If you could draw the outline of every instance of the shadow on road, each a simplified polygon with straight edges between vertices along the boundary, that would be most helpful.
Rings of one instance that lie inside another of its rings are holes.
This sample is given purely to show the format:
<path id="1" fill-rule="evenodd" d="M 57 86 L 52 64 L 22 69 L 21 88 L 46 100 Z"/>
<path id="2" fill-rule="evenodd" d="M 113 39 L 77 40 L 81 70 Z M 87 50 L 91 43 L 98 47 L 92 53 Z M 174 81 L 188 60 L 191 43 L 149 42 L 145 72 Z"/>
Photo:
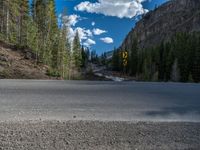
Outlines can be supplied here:
<path id="1" fill-rule="evenodd" d="M 194 113 L 199 115 L 200 113 L 200 107 L 198 106 L 178 106 L 176 107 L 166 107 L 161 110 L 153 111 L 148 111 L 145 113 L 146 115 L 155 117 L 156 116 L 167 116 L 171 114 L 184 115 L 185 115 L 189 113 Z"/>

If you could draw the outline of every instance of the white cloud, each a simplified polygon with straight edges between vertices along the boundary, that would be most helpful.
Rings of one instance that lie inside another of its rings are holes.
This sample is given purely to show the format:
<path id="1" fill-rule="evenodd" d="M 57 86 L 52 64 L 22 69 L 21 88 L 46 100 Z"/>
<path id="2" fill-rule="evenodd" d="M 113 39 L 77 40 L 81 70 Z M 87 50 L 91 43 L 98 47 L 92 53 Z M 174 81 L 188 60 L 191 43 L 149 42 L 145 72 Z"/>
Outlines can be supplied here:
<path id="1" fill-rule="evenodd" d="M 81 44 L 83 44 L 84 46 L 91 47 L 89 46 L 93 45 L 97 43 L 90 38 L 93 36 L 93 31 L 90 30 L 85 28 L 79 27 L 75 27 L 75 26 L 79 21 L 83 19 L 83 18 L 75 14 L 72 15 L 68 16 L 63 16 L 63 19 L 67 20 L 68 34 L 69 41 L 72 42 L 76 34 L 76 32 L 78 32 Z M 61 14 L 60 17 L 62 17 Z"/>
<path id="2" fill-rule="evenodd" d="M 98 0 L 98 2 L 92 3 L 88 1 L 82 2 L 76 6 L 75 5 L 75 10 L 80 11 L 85 11 L 90 13 L 94 13 L 101 14 L 108 16 L 115 16 L 120 18 L 124 18 L 124 17 L 128 18 L 132 18 L 138 15 L 144 14 L 145 13 L 149 11 L 145 9 L 144 9 L 141 3 L 146 0 Z"/>
<path id="3" fill-rule="evenodd" d="M 80 42 L 84 41 L 82 40 L 87 40 L 88 38 L 93 36 L 92 32 L 88 29 L 83 28 L 79 27 L 77 27 L 74 29 L 71 27 L 69 27 L 69 38 L 71 42 L 73 40 L 76 33 L 77 31 L 79 34 Z"/>
<path id="4" fill-rule="evenodd" d="M 93 34 L 96 35 L 100 35 L 107 32 L 107 31 L 96 28 L 94 29 L 93 30 Z"/>
<path id="5" fill-rule="evenodd" d="M 80 15 L 73 14 L 68 16 L 62 16 L 62 14 L 60 14 L 58 18 L 59 18 L 60 21 L 62 18 L 63 17 L 63 19 L 66 23 L 67 21 L 67 26 L 74 26 L 80 21 L 84 19 L 88 19 L 86 18 L 78 16 Z"/>
<path id="6" fill-rule="evenodd" d="M 93 35 L 92 31 L 91 31 L 88 29 L 83 28 L 79 27 L 75 27 L 75 26 L 79 21 L 83 19 L 83 18 L 75 14 L 74 14 L 67 16 L 63 16 L 63 19 L 66 20 L 67 24 L 66 26 L 68 27 L 68 37 L 70 42 L 72 42 L 75 36 L 76 32 L 80 33 L 79 34 L 80 42 L 82 42 L 82 40 L 86 40 L 88 37 L 92 37 Z"/>
<path id="7" fill-rule="evenodd" d="M 68 20 L 68 24 L 71 26 L 75 26 L 78 21 L 81 20 L 81 17 L 75 14 L 71 14 L 73 15 L 65 16 L 64 15 L 64 19 L 67 19 Z"/>
<path id="8" fill-rule="evenodd" d="M 91 30 L 87 29 L 86 31 L 85 29 L 85 33 L 88 34 L 86 35 L 90 37 L 93 36 L 93 32 L 92 34 Z"/>
<path id="9" fill-rule="evenodd" d="M 79 36 L 80 40 L 85 39 L 87 39 L 87 32 L 84 28 L 78 27 L 75 29 L 76 30 L 74 31 L 79 33 Z"/>
<path id="10" fill-rule="evenodd" d="M 90 24 L 93 26 L 95 26 L 96 23 L 94 21 Z"/>
<path id="11" fill-rule="evenodd" d="M 89 47 L 92 45 L 95 45 L 97 43 L 95 41 L 91 39 L 87 39 L 83 44 L 84 46 Z"/>
<path id="12" fill-rule="evenodd" d="M 101 38 L 99 39 L 105 43 L 110 44 L 114 42 L 112 38 L 108 37 L 104 37 L 106 38 Z"/>
<path id="13" fill-rule="evenodd" d="M 79 27 L 78 27 L 74 29 L 71 27 L 69 27 L 69 38 L 70 42 L 72 42 L 76 33 L 77 32 L 78 32 L 81 44 L 87 47 L 91 47 L 89 46 L 94 45 L 97 43 L 93 40 L 89 38 L 93 36 L 92 32 L 88 29 L 83 28 Z"/>
<path id="14" fill-rule="evenodd" d="M 72 27 L 68 27 L 68 37 L 70 42 L 72 42 L 74 38 L 75 34 L 75 32 L 73 28 Z"/>

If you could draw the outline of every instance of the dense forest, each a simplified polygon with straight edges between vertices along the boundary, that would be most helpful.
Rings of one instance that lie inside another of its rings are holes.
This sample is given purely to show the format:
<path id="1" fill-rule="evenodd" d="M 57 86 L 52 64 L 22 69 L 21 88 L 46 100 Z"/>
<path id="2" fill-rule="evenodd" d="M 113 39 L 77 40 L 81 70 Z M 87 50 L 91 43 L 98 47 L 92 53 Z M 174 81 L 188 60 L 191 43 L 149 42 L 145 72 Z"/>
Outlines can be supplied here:
<path id="1" fill-rule="evenodd" d="M 132 44 L 131 49 L 118 49 L 114 50 L 112 61 L 112 66 L 114 71 L 119 71 L 126 74 L 136 77 L 137 80 L 154 81 L 165 81 L 188 82 L 200 82 L 200 33 L 195 32 L 190 34 L 188 33 L 177 33 L 176 35 L 166 42 L 162 42 L 156 46 L 149 48 L 144 48 L 146 49 L 139 48 L 137 37 L 134 38 Z M 125 67 L 123 64 L 123 59 L 122 55 L 123 51 L 128 51 L 128 63 Z"/>
<path id="2" fill-rule="evenodd" d="M 60 24 L 58 24 L 58 18 L 56 15 L 55 4 L 55 0 L 31 0 L 31 6 L 28 0 L 0 0 L 0 40 L 9 44 L 15 45 L 18 49 L 30 49 L 34 53 L 35 57 L 35 64 L 41 63 L 45 64 L 49 66 L 48 75 L 52 76 L 61 77 L 66 79 L 79 78 L 81 70 L 85 65 L 88 56 L 85 49 L 81 46 L 78 31 L 72 43 L 68 38 L 68 20 L 66 16 L 66 10 L 63 11 L 61 18 Z"/>

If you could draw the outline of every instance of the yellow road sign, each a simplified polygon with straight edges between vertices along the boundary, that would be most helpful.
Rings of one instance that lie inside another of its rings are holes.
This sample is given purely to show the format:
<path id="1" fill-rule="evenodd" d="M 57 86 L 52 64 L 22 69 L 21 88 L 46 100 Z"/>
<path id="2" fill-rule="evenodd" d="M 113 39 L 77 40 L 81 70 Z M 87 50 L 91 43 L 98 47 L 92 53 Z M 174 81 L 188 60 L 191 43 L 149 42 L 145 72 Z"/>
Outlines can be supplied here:
<path id="1" fill-rule="evenodd" d="M 123 53 L 123 58 L 126 59 L 128 58 L 128 53 L 129 52 L 125 51 Z"/>
<path id="2" fill-rule="evenodd" d="M 128 63 L 128 52 L 127 51 L 123 51 L 122 54 L 123 62 L 123 66 L 126 67 Z"/>

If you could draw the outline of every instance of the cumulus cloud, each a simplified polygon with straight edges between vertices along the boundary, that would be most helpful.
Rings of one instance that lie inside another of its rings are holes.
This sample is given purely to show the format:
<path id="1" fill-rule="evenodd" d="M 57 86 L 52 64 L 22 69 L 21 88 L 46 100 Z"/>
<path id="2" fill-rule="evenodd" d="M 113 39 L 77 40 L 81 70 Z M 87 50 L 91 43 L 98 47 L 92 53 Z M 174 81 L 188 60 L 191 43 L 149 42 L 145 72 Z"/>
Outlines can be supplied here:
<path id="1" fill-rule="evenodd" d="M 78 32 L 80 40 L 81 43 L 85 46 L 90 47 L 92 45 L 96 44 L 96 42 L 90 38 L 93 36 L 93 31 L 90 30 L 85 28 L 79 27 L 75 27 L 75 26 L 79 21 L 83 19 L 79 16 L 75 14 L 73 14 L 68 16 L 63 16 L 63 19 L 65 19 L 67 23 L 68 31 L 68 37 L 70 42 L 72 42 L 76 34 L 76 32 Z M 62 17 L 61 15 L 60 17 Z"/>
<path id="2" fill-rule="evenodd" d="M 83 28 L 79 27 L 78 26 L 75 30 L 79 32 L 80 39 L 87 39 L 87 37 L 89 37 L 93 36 L 91 31 L 88 29 Z"/>
<path id="3" fill-rule="evenodd" d="M 94 29 L 93 30 L 93 34 L 96 35 L 100 35 L 107 32 L 107 31 L 96 28 Z"/>
<path id="4" fill-rule="evenodd" d="M 92 45 L 95 45 L 97 43 L 95 41 L 89 38 L 89 39 L 86 40 L 83 44 L 84 46 L 89 47 Z"/>
<path id="5" fill-rule="evenodd" d="M 108 37 L 104 37 L 106 38 L 101 38 L 99 39 L 105 43 L 110 44 L 114 42 L 112 38 Z"/>
<path id="6" fill-rule="evenodd" d="M 82 17 L 78 15 L 74 14 L 67 16 L 62 16 L 62 14 L 60 14 L 58 18 L 59 18 L 59 22 L 62 18 L 67 24 L 65 25 L 70 26 L 75 26 L 78 22 L 82 20 L 87 19 L 87 18 Z"/>
<path id="7" fill-rule="evenodd" d="M 121 18 L 132 18 L 138 15 L 139 15 L 143 14 L 149 11 L 145 9 L 144 9 L 141 3 L 146 0 L 98 0 L 98 1 L 93 3 L 88 1 L 82 2 L 76 6 L 75 5 L 75 10 L 80 11 L 85 11 L 90 13 L 94 13 L 101 14 L 108 16 L 113 16 Z"/>
<path id="8" fill-rule="evenodd" d="M 75 26 L 78 21 L 81 20 L 81 17 L 75 14 L 71 14 L 73 15 L 65 16 L 64 15 L 64 19 L 67 19 L 68 20 L 68 24 L 71 26 Z"/>
<path id="9" fill-rule="evenodd" d="M 83 28 L 79 27 L 77 27 L 74 29 L 71 27 L 69 27 L 69 38 L 71 42 L 73 40 L 76 33 L 77 32 L 78 32 L 80 40 L 81 43 L 83 40 L 87 40 L 88 38 L 93 36 L 92 32 L 88 29 Z"/>

